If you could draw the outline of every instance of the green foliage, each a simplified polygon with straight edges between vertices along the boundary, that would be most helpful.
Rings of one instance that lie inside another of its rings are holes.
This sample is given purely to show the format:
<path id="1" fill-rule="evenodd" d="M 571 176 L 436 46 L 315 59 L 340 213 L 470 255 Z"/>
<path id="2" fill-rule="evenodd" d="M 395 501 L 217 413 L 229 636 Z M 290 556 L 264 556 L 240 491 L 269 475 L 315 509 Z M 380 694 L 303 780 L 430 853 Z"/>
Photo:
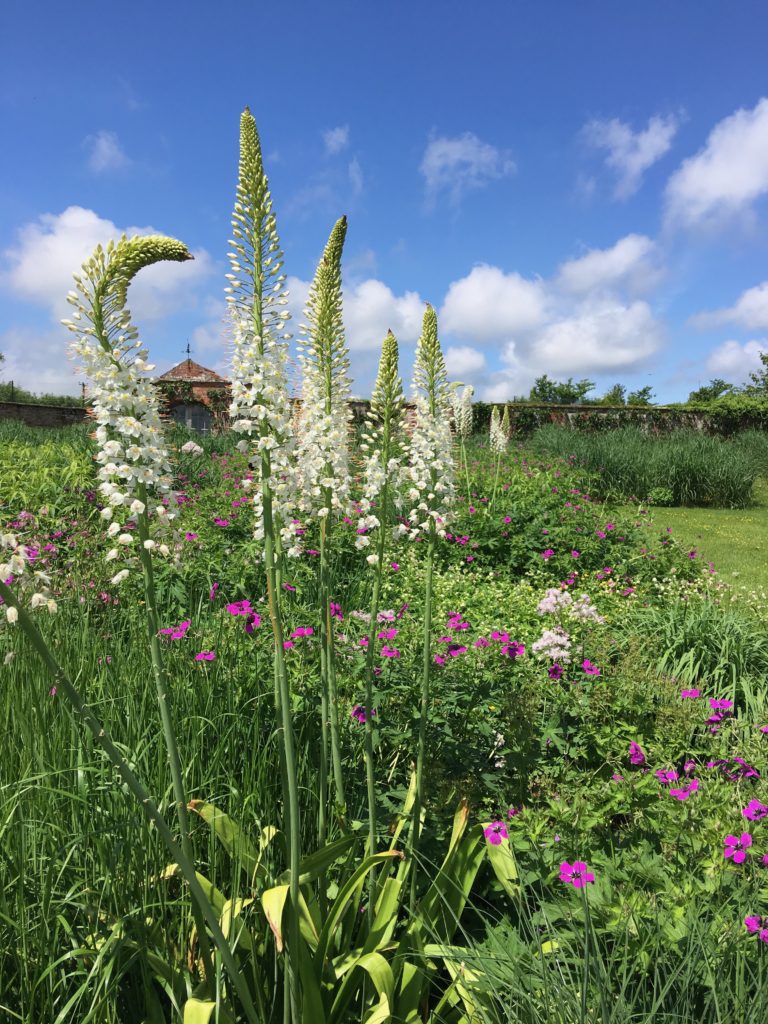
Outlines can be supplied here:
<path id="1" fill-rule="evenodd" d="M 70 395 L 59 395 L 47 393 L 38 394 L 20 387 L 9 381 L 0 381 L 0 402 L 8 402 L 70 408 L 82 408 L 84 404 L 83 398 Z"/>
<path id="2" fill-rule="evenodd" d="M 535 451 L 566 459 L 586 472 L 598 493 L 642 502 L 649 500 L 654 488 L 664 488 L 672 493 L 672 504 L 743 508 L 749 503 L 758 468 L 751 459 L 747 448 L 693 431 L 677 431 L 669 435 L 655 437 L 632 427 L 591 434 L 549 426 L 541 428 L 530 442 Z"/>
<path id="3" fill-rule="evenodd" d="M 541 402 L 547 404 L 578 404 L 583 401 L 588 392 L 594 389 L 594 382 L 584 379 L 574 383 L 573 378 L 568 378 L 567 382 L 558 382 L 550 380 L 545 374 L 535 380 L 529 396 L 530 401 Z"/>
<path id="4" fill-rule="evenodd" d="M 701 404 L 713 401 L 718 398 L 724 395 L 733 393 L 734 387 L 723 379 L 719 378 L 715 378 L 710 380 L 709 384 L 700 387 L 689 394 L 688 399 L 688 403 L 695 404 Z"/>

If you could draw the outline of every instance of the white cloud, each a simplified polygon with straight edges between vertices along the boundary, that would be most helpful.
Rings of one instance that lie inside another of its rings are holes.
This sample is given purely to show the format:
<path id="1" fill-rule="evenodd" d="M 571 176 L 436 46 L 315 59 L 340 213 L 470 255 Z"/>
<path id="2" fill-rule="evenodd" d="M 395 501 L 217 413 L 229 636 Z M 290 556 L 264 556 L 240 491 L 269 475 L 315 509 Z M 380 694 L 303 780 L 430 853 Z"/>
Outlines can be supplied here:
<path id="1" fill-rule="evenodd" d="M 409 291 L 397 297 L 388 286 L 376 279 L 368 279 L 352 286 L 345 286 L 343 291 L 344 313 L 347 340 L 351 351 L 378 351 L 388 330 L 392 330 L 401 345 L 414 345 L 420 334 L 425 304 L 417 292 Z"/>
<path id="2" fill-rule="evenodd" d="M 752 110 L 740 109 L 722 120 L 713 128 L 704 147 L 695 155 L 685 160 L 669 180 L 666 190 L 666 215 L 668 223 L 685 227 L 716 226 L 726 218 L 740 212 L 748 212 L 753 201 L 768 191 L 768 98 L 762 98 Z"/>
<path id="3" fill-rule="evenodd" d="M 114 132 L 103 130 L 93 135 L 87 136 L 82 144 L 88 151 L 88 166 L 91 171 L 98 174 L 108 171 L 119 169 L 128 165 L 129 161 L 120 144 L 118 137 Z"/>
<path id="4" fill-rule="evenodd" d="M 414 345 L 420 334 L 425 303 L 416 292 L 406 292 L 398 296 L 383 282 L 373 277 L 358 281 L 345 281 L 343 285 L 343 314 L 347 344 L 352 352 L 378 352 L 387 333 L 390 328 L 401 345 Z M 311 282 L 295 277 L 288 277 L 287 284 L 293 332 L 297 332 L 299 323 L 305 322 L 303 311 L 307 301 Z"/>
<path id="5" fill-rule="evenodd" d="M 731 323 L 739 325 L 752 330 L 768 329 L 768 280 L 743 292 L 733 306 L 714 311 L 697 314 L 691 318 L 691 323 L 695 326 L 705 329 Z"/>
<path id="6" fill-rule="evenodd" d="M 496 266 L 483 265 L 475 267 L 467 276 L 450 284 L 440 314 L 442 330 L 461 335 L 478 344 L 486 344 L 508 339 L 511 334 L 530 329 L 540 324 L 545 317 L 546 293 L 542 282 L 528 280 L 515 272 L 505 273 Z"/>
<path id="7" fill-rule="evenodd" d="M 326 152 L 327 155 L 334 155 L 339 153 L 349 146 L 349 125 L 342 125 L 323 132 L 323 139 Z"/>
<path id="8" fill-rule="evenodd" d="M 636 132 L 627 124 L 618 119 L 604 120 L 596 119 L 589 122 L 583 128 L 582 133 L 587 142 L 596 148 L 607 150 L 605 162 L 618 176 L 613 196 L 617 199 L 626 199 L 639 189 L 644 172 L 663 156 L 670 148 L 679 125 L 679 119 L 674 115 L 663 116 L 655 115 L 650 118 L 646 128 Z"/>
<path id="9" fill-rule="evenodd" d="M 425 180 L 428 203 L 433 204 L 441 192 L 447 192 L 451 203 L 457 206 L 465 192 L 485 186 L 491 182 L 513 174 L 516 168 L 510 156 L 489 143 L 481 141 L 474 133 L 468 132 L 456 137 L 432 137 L 428 143 L 419 169 Z"/>
<path id="10" fill-rule="evenodd" d="M 74 364 L 66 358 L 72 335 L 62 327 L 57 331 L 12 327 L 0 335 L 0 350 L 6 358 L 0 366 L 0 374 L 4 381 L 13 381 L 16 386 L 37 394 L 43 393 L 77 395 L 81 394 L 80 379 Z"/>
<path id="11" fill-rule="evenodd" d="M 654 317 L 649 305 L 641 300 L 627 305 L 617 300 L 589 300 L 576 309 L 571 315 L 550 323 L 531 340 L 527 364 L 535 366 L 552 376 L 586 373 L 598 373 L 616 369 L 629 369 L 649 358 L 659 350 L 663 342 L 663 326 Z"/>
<path id="12" fill-rule="evenodd" d="M 624 286 L 634 293 L 645 292 L 659 282 L 660 270 L 651 263 L 657 246 L 648 236 L 630 234 L 621 239 L 611 249 L 591 249 L 583 256 L 563 263 L 559 269 L 558 280 L 559 286 L 569 292 L 579 294 Z"/>
<path id="13" fill-rule="evenodd" d="M 486 364 L 485 355 L 480 351 L 470 346 L 448 346 L 445 351 L 445 361 L 448 374 L 452 379 L 461 379 L 467 376 L 475 375 L 485 369 Z"/>
<path id="14" fill-rule="evenodd" d="M 119 237 L 124 233 L 130 235 L 159 233 L 151 227 L 130 227 L 123 229 L 89 209 L 72 205 L 59 214 L 45 214 L 20 228 L 16 246 L 3 252 L 6 267 L 0 275 L 0 285 L 13 291 L 16 296 L 47 307 L 55 319 L 67 315 L 71 308 L 64 298 L 73 285 L 72 278 L 97 245 Z M 129 304 L 136 319 L 161 317 L 181 309 L 196 308 L 201 284 L 210 277 L 214 268 L 211 258 L 205 250 L 196 250 L 194 261 L 181 264 L 171 263 L 153 265 L 141 271 L 129 292 Z"/>
<path id="15" fill-rule="evenodd" d="M 768 338 L 761 341 L 752 340 L 742 344 L 735 340 L 727 340 L 710 353 L 706 361 L 706 368 L 712 374 L 737 383 L 742 383 L 747 380 L 749 373 L 762 368 L 760 357 L 760 352 L 768 352 Z"/>
<path id="16" fill-rule="evenodd" d="M 353 158 L 348 165 L 348 174 L 353 198 L 357 198 L 362 194 L 364 187 L 364 179 L 361 166 L 357 158 Z"/>

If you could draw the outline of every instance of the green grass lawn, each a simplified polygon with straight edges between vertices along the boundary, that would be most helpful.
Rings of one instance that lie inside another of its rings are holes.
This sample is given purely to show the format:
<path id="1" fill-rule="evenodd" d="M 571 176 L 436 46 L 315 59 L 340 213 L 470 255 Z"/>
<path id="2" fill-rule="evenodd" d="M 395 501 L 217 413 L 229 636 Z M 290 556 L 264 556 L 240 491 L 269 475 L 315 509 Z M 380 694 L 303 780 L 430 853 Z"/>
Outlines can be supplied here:
<path id="1" fill-rule="evenodd" d="M 739 590 L 768 592 L 768 479 L 761 479 L 756 482 L 752 506 L 742 510 L 694 508 L 659 508 L 654 510 L 654 519 L 658 526 L 671 526 L 677 538 L 691 544 L 706 559 L 712 561 L 719 577 Z"/>

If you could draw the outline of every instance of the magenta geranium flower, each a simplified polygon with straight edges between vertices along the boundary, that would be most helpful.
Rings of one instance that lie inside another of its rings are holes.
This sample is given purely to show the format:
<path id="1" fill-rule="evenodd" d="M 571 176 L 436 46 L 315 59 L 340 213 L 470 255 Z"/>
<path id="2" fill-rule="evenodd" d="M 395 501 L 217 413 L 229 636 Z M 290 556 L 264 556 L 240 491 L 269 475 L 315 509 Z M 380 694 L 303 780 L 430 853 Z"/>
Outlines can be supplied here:
<path id="1" fill-rule="evenodd" d="M 631 741 L 629 747 L 629 756 L 631 764 L 636 765 L 641 765 L 645 763 L 646 759 L 644 752 L 638 743 L 634 741 Z"/>
<path id="2" fill-rule="evenodd" d="M 541 556 L 545 561 L 550 559 L 555 553 L 554 549 L 549 548 L 542 552 Z"/>
<path id="3" fill-rule="evenodd" d="M 681 689 L 681 699 L 695 699 L 700 697 L 701 693 L 700 689 L 694 688 L 688 689 Z"/>
<path id="4" fill-rule="evenodd" d="M 367 719 L 365 707 L 359 704 L 354 706 L 351 712 L 351 717 L 359 723 L 364 724 Z M 377 712 L 376 708 L 372 708 L 371 713 L 371 717 L 373 718 L 377 716 Z"/>
<path id="5" fill-rule="evenodd" d="M 161 629 L 159 632 L 162 635 L 167 636 L 171 639 L 179 639 L 184 638 L 191 624 L 191 620 L 184 620 L 183 622 L 176 626 Z"/>
<path id="6" fill-rule="evenodd" d="M 753 798 L 742 811 L 742 815 L 750 820 L 756 821 L 761 820 L 768 815 L 768 806 Z"/>
<path id="7" fill-rule="evenodd" d="M 669 793 L 678 800 L 683 801 L 687 799 L 691 794 L 699 789 L 700 783 L 698 779 L 691 779 L 689 782 L 685 783 L 679 788 L 670 788 Z"/>
<path id="8" fill-rule="evenodd" d="M 502 652 L 511 658 L 517 658 L 525 653 L 525 644 L 517 642 L 512 642 L 511 644 L 505 645 L 501 648 Z"/>
<path id="9" fill-rule="evenodd" d="M 503 839 L 508 839 L 508 833 L 505 825 L 502 820 L 492 822 L 489 826 L 484 829 L 484 835 L 492 845 L 500 845 Z"/>
<path id="10" fill-rule="evenodd" d="M 377 633 L 377 638 L 383 640 L 390 640 L 395 638 L 398 634 L 398 630 L 394 628 L 383 630 Z"/>
<path id="11" fill-rule="evenodd" d="M 748 833 L 744 831 L 739 838 L 732 835 L 726 835 L 724 842 L 724 858 L 732 858 L 734 863 L 741 863 L 745 860 L 747 855 L 746 851 L 752 844 L 752 836 Z"/>
<path id="12" fill-rule="evenodd" d="M 581 666 L 585 674 L 597 676 L 600 675 L 600 671 L 599 667 L 595 666 L 589 659 L 584 659 Z"/>
<path id="13" fill-rule="evenodd" d="M 262 620 L 258 613 L 252 612 L 247 619 L 244 625 L 245 632 L 249 635 L 253 633 L 255 629 L 259 628 Z"/>
<path id="14" fill-rule="evenodd" d="M 392 648 L 385 644 L 381 647 L 381 656 L 391 658 L 400 658 L 400 652 L 398 649 Z"/>
<path id="15" fill-rule="evenodd" d="M 666 770 L 660 769 L 655 771 L 656 777 L 664 784 L 668 784 L 672 782 L 677 781 L 679 777 L 677 771 L 673 770 Z"/>
<path id="16" fill-rule="evenodd" d="M 312 636 L 314 633 L 313 627 L 298 627 L 289 635 L 292 639 Z"/>
<path id="17" fill-rule="evenodd" d="M 577 889 L 583 888 L 589 883 L 593 883 L 595 878 L 594 874 L 588 870 L 588 865 L 582 861 L 576 861 L 572 864 L 566 861 L 561 863 L 560 868 L 560 881 L 573 885 Z"/>
<path id="18" fill-rule="evenodd" d="M 730 710 L 733 706 L 733 702 L 726 699 L 717 699 L 709 698 L 709 706 L 714 710 Z"/>
<path id="19" fill-rule="evenodd" d="M 215 525 L 224 528 L 228 527 L 229 523 L 229 520 L 225 518 L 215 517 L 214 520 Z"/>
<path id="20" fill-rule="evenodd" d="M 253 613 L 249 600 L 245 599 L 238 602 L 234 602 L 230 603 L 225 606 L 227 612 L 234 616 L 247 616 Z"/>
<path id="21" fill-rule="evenodd" d="M 201 651 L 195 655 L 195 661 L 212 661 L 216 659 L 216 654 L 212 651 Z"/>

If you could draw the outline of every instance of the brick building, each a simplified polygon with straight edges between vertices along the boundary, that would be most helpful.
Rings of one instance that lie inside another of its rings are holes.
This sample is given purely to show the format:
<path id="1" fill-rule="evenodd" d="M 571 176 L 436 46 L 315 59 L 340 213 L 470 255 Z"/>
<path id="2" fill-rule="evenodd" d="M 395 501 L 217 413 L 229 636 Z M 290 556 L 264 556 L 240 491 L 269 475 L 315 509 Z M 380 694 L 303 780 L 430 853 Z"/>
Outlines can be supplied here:
<path id="1" fill-rule="evenodd" d="M 230 388 L 229 381 L 217 373 L 187 358 L 157 378 L 153 382 L 162 394 L 167 413 L 172 419 L 198 431 L 205 432 L 224 425 L 227 420 L 227 413 L 230 402 Z"/>

